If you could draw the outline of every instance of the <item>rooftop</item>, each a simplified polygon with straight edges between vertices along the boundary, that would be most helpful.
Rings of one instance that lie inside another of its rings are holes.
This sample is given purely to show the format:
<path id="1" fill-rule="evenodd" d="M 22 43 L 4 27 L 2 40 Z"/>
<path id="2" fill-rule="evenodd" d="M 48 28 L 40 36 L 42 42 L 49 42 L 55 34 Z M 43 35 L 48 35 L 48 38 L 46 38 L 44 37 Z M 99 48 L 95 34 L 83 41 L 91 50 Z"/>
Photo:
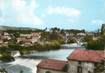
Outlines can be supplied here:
<path id="1" fill-rule="evenodd" d="M 76 49 L 73 53 L 72 51 L 72 55 L 71 53 L 68 57 L 69 60 L 81 61 L 92 62 L 99 62 L 105 59 L 105 54 L 104 56 L 105 53 L 103 51 L 99 51 L 87 50 Z"/>
<path id="2" fill-rule="evenodd" d="M 67 61 L 56 60 L 50 59 L 45 59 L 47 60 L 42 60 L 38 65 L 37 67 L 41 68 L 54 70 L 59 71 L 66 71 L 66 69 Z"/>

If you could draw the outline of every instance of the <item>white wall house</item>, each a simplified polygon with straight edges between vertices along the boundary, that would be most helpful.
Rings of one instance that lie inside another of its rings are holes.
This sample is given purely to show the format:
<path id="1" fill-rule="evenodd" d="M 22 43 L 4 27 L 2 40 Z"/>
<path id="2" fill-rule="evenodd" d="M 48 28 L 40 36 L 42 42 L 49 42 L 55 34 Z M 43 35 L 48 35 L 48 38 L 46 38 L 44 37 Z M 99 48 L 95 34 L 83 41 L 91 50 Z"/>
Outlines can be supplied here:
<path id="1" fill-rule="evenodd" d="M 55 60 L 51 59 L 44 60 L 40 62 L 37 66 L 37 73 L 104 73 L 105 71 L 105 66 L 104 68 L 105 62 L 105 58 L 104 54 L 105 54 L 103 51 L 98 51 L 88 50 L 84 50 L 76 49 L 76 50 L 71 53 L 73 54 L 71 54 L 67 57 L 68 61 Z"/>

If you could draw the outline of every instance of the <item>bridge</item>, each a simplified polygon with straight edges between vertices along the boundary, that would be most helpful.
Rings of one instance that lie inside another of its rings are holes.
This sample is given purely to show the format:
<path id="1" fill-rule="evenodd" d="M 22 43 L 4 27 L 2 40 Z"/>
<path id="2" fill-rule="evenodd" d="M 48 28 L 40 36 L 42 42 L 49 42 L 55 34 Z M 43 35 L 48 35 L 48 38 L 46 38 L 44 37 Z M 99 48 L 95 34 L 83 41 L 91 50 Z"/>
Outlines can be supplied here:
<path id="1" fill-rule="evenodd" d="M 67 33 L 66 32 L 64 39 L 65 37 L 65 44 L 67 44 L 68 40 L 71 39 L 75 40 L 76 42 L 75 43 L 79 44 L 77 45 L 82 45 L 82 43 L 84 39 L 85 35 L 71 35 Z"/>
<path id="2" fill-rule="evenodd" d="M 78 43 L 75 43 L 71 44 L 64 44 L 59 47 L 62 49 L 70 49 L 81 48 L 85 48 L 83 46 L 76 44 Z"/>

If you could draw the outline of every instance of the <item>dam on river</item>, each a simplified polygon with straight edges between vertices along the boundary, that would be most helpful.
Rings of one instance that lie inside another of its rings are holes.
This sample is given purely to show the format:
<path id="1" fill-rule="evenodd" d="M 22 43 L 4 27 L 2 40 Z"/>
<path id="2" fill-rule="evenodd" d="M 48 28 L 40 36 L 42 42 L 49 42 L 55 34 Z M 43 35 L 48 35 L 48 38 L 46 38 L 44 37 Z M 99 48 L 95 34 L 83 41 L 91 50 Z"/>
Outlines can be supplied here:
<path id="1" fill-rule="evenodd" d="M 83 43 L 77 44 L 78 43 L 74 43 L 72 44 L 64 44 L 59 47 L 62 49 L 71 49 L 75 48 L 73 49 L 78 48 L 83 48 L 85 47 L 81 45 L 83 45 Z"/>

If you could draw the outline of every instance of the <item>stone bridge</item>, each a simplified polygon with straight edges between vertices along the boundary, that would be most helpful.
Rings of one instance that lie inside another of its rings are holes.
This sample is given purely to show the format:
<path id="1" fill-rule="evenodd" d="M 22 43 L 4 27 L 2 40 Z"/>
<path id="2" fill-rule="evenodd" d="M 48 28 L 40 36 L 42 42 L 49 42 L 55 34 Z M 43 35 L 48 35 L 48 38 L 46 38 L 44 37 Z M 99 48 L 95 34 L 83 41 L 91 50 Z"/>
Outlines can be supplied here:
<path id="1" fill-rule="evenodd" d="M 65 43 L 67 43 L 69 39 L 73 39 L 77 42 L 74 42 L 80 45 L 83 41 L 85 36 L 81 35 L 70 35 L 66 34 L 65 37 Z"/>

